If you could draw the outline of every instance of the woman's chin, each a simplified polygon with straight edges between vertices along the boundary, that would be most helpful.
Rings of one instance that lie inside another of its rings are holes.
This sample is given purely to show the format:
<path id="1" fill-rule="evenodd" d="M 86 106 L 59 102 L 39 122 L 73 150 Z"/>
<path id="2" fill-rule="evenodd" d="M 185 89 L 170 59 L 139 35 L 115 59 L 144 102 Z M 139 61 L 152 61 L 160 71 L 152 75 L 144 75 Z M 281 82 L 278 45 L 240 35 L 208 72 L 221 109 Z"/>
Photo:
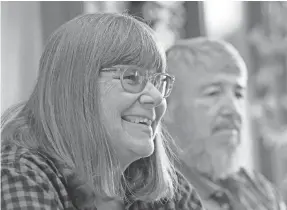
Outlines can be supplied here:
<path id="1" fill-rule="evenodd" d="M 139 159 L 142 158 L 147 157 L 153 154 L 154 150 L 154 141 L 150 138 L 144 137 L 146 138 L 139 138 L 133 137 L 129 142 L 127 145 L 129 151 L 131 152 L 135 159 Z"/>
<path id="2" fill-rule="evenodd" d="M 135 145 L 133 149 L 132 149 L 134 153 L 138 155 L 139 158 L 147 157 L 153 154 L 154 150 L 154 144 L 153 140 L 149 139 L 150 140 L 139 140 L 141 143 L 137 145 Z"/>
<path id="3" fill-rule="evenodd" d="M 154 151 L 154 139 L 152 131 L 152 128 L 149 126 L 139 125 L 131 123 L 123 123 L 123 128 L 125 131 L 126 137 L 122 139 L 127 140 L 125 143 L 129 150 L 137 156 L 137 158 L 147 157 L 151 155 Z"/>

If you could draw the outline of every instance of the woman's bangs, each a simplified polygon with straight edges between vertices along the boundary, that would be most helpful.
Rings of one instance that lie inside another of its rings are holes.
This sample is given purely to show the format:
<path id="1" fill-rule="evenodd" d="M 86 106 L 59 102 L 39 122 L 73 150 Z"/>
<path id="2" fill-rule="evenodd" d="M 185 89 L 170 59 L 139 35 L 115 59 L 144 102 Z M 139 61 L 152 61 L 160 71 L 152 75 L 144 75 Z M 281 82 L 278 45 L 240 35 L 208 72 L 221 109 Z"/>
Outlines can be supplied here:
<path id="1" fill-rule="evenodd" d="M 166 65 L 164 56 L 159 50 L 156 46 L 148 46 L 148 44 L 151 45 L 153 45 L 153 43 L 147 43 L 140 48 L 142 49 L 139 49 L 139 55 L 138 60 L 139 58 L 137 65 L 146 69 L 152 70 L 156 70 L 156 72 L 165 72 Z"/>
<path id="2" fill-rule="evenodd" d="M 127 54 L 123 56 L 126 59 L 123 59 L 125 65 L 135 65 L 141 67 L 145 69 L 154 70 L 156 70 L 156 72 L 164 72 L 166 69 L 166 61 L 165 54 L 164 50 L 160 48 L 153 37 L 152 36 L 149 31 L 145 31 L 146 33 L 139 32 L 131 33 L 129 39 L 126 41 L 130 42 L 128 44 Z"/>

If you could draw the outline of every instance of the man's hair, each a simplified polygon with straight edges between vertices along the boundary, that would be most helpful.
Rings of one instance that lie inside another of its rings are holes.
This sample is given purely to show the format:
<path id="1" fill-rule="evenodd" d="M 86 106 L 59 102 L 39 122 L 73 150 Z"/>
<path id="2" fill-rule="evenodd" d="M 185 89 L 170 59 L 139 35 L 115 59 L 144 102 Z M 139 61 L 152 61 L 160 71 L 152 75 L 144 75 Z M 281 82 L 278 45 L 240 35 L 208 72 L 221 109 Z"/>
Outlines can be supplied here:
<path id="1" fill-rule="evenodd" d="M 186 68 L 183 68 L 190 71 L 196 70 L 211 71 L 216 68 L 215 67 L 217 61 L 219 63 L 228 62 L 232 59 L 236 64 L 238 64 L 242 72 L 242 73 L 246 74 L 246 67 L 244 62 L 238 51 L 229 43 L 225 41 L 217 39 L 213 39 L 205 37 L 199 37 L 197 38 L 188 39 L 180 40 L 176 41 L 174 45 L 169 48 L 166 52 L 168 64 L 168 69 L 172 72 L 176 72 L 180 65 Z M 226 60 L 222 60 L 223 57 Z"/>
<path id="2" fill-rule="evenodd" d="M 205 37 L 197 37 L 199 38 L 184 39 L 176 41 L 166 52 L 167 60 L 167 65 L 168 71 L 175 75 L 176 79 L 176 83 L 170 96 L 167 100 L 168 104 L 171 101 L 174 95 L 181 95 L 182 90 L 178 88 L 177 84 L 186 79 L 186 75 L 189 72 L 194 72 L 196 77 L 197 72 L 212 72 L 217 70 L 216 66 L 225 64 L 228 68 L 231 59 L 238 67 L 243 76 L 247 81 L 247 69 L 244 61 L 237 50 L 229 43 L 225 41 L 218 39 L 213 39 Z M 222 69 L 227 73 L 231 72 L 234 70 L 231 68 Z"/>
<path id="3" fill-rule="evenodd" d="M 173 196 L 176 183 L 176 176 L 172 162 L 172 154 L 160 127 L 154 140 L 155 144 L 155 151 L 150 157 L 142 158 L 136 161 L 129 166 L 120 180 L 119 162 L 109 141 L 106 130 L 100 119 L 100 102 L 98 82 L 100 69 L 118 64 L 135 65 L 150 69 L 154 68 L 161 72 L 166 70 L 166 60 L 164 51 L 158 45 L 152 31 L 145 23 L 125 14 L 99 13 L 97 14 L 87 14 L 77 17 L 61 26 L 49 39 L 40 60 L 38 81 L 30 98 L 5 124 L 1 132 L 2 143 L 9 143 L 13 142 L 27 148 L 44 151 L 50 156 L 72 169 L 84 182 L 85 187 L 91 187 L 93 192 L 97 192 L 112 197 L 118 196 L 125 197 L 128 188 L 134 197 L 144 200 L 158 200 L 164 197 L 169 198 Z M 7 116 L 14 112 L 8 111 Z"/>

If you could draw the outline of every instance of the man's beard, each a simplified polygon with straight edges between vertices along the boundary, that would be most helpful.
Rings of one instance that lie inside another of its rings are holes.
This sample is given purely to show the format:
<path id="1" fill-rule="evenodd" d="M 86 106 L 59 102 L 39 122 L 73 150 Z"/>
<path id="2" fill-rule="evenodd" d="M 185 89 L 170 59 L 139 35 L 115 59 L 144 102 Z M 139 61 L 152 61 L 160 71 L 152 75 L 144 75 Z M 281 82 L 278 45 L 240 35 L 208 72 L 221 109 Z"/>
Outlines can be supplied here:
<path id="1" fill-rule="evenodd" d="M 220 147 L 211 149 L 194 147 L 194 149 L 185 152 L 180 155 L 180 159 L 185 162 L 188 166 L 197 169 L 201 173 L 205 174 L 212 179 L 216 180 L 220 178 L 224 178 L 231 174 L 236 173 L 239 169 L 239 165 L 237 159 L 238 147 L 231 148 L 227 147 Z"/>
<path id="2" fill-rule="evenodd" d="M 237 160 L 237 148 L 234 148 L 234 150 L 230 150 L 225 148 L 221 148 L 221 149 L 207 153 L 206 155 L 209 159 L 209 165 L 210 169 L 207 168 L 207 172 L 212 179 L 216 180 L 220 178 L 221 179 L 228 177 L 228 175 L 232 174 L 238 171 L 239 167 L 236 160 Z M 200 170 L 200 168 L 197 169 Z"/>

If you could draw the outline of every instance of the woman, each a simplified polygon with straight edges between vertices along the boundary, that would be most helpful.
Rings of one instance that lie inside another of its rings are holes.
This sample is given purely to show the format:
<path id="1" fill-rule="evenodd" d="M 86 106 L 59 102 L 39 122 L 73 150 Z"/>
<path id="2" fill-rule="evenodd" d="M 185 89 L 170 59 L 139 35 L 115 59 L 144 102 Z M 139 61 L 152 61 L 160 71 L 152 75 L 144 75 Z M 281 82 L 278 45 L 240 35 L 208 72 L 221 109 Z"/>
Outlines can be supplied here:
<path id="1" fill-rule="evenodd" d="M 2 130 L 2 209 L 9 209 L 130 209 L 154 209 L 158 208 L 201 209 L 199 200 L 184 178 L 176 172 L 172 164 L 172 155 L 162 132 L 160 123 L 166 109 L 166 100 L 172 89 L 174 78 L 165 72 L 166 62 L 164 53 L 156 42 L 151 29 L 145 24 L 126 15 L 118 14 L 86 14 L 70 21 L 59 28 L 51 37 L 46 46 L 40 61 L 40 69 L 37 84 L 31 96 L 15 116 L 9 118 Z M 177 191 L 177 182 L 181 183 Z"/>

